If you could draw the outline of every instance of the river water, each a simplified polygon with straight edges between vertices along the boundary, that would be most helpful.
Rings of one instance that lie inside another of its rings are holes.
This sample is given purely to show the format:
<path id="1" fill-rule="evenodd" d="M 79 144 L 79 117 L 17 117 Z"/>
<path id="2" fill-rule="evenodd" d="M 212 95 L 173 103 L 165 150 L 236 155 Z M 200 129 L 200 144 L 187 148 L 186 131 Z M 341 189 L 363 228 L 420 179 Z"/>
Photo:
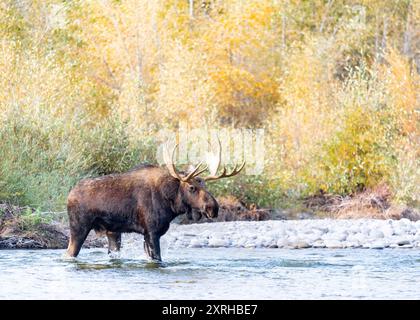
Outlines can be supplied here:
<path id="1" fill-rule="evenodd" d="M 304 249 L 300 250 L 280 249 L 210 248 L 167 249 L 163 257 L 165 261 L 161 266 L 146 260 L 141 250 L 123 250 L 119 258 L 110 258 L 104 249 L 83 249 L 77 259 L 63 259 L 63 250 L 0 250 L 0 299 L 420 299 L 420 249 L 390 249 L 380 250 L 358 249 Z"/>

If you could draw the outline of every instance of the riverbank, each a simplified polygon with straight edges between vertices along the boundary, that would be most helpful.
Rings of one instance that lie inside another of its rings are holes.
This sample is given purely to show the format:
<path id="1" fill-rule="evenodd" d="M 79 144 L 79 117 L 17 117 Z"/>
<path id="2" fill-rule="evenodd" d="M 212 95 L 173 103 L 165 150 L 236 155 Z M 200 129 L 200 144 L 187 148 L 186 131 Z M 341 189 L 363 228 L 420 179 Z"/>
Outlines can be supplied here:
<path id="1" fill-rule="evenodd" d="M 69 230 L 67 226 L 57 221 L 53 221 L 51 216 L 46 213 L 41 213 L 29 207 L 19 207 L 7 204 L 0 204 L 0 249 L 63 249 L 67 248 L 69 236 Z M 92 232 L 84 244 L 84 248 L 103 247 L 106 243 L 105 239 L 96 237 Z"/>
<path id="2" fill-rule="evenodd" d="M 372 249 L 395 248 L 420 248 L 420 221 L 411 221 L 407 219 L 395 220 L 355 219 L 348 220 L 320 219 L 309 219 L 307 220 L 294 220 L 242 221 L 222 222 L 182 225 L 172 223 L 169 230 L 162 238 L 162 245 L 171 248 L 217 248 L 221 247 L 248 248 L 282 248 L 293 249 L 316 248 L 365 248 Z M 42 232 L 20 233 L 15 233 L 8 236 L 0 235 L 0 249 L 63 249 L 67 247 L 68 231 L 59 225 L 47 225 Z M 92 231 L 87 241 L 84 245 L 85 248 L 94 247 L 106 247 L 107 243 L 105 238 L 99 238 Z M 143 236 L 134 234 L 123 234 L 123 245 L 141 240 Z M 50 229 L 50 234 L 44 231 Z"/>
<path id="3" fill-rule="evenodd" d="M 184 225 L 173 224 L 164 238 L 169 248 L 181 248 L 190 247 L 194 248 L 217 247 L 258 248 L 289 248 L 293 249 L 314 248 L 368 248 L 372 249 L 395 248 L 420 248 L 420 221 L 411 221 L 407 219 L 393 220 L 353 219 L 349 220 L 318 219 L 312 220 L 261 221 L 257 222 L 249 221 L 242 221 Z"/>
<path id="4" fill-rule="evenodd" d="M 204 248 L 208 247 L 263 248 L 289 248 L 293 249 L 310 248 L 369 248 L 373 249 L 392 248 L 420 248 L 420 220 L 414 221 L 404 218 L 399 220 L 389 219 L 385 220 L 377 219 L 335 219 L 326 218 L 320 219 L 285 220 L 245 221 L 240 221 L 182 224 L 172 223 L 170 229 L 163 238 L 166 246 L 174 248 Z M 21 208 L 3 205 L 0 217 L 0 249 L 65 249 L 68 243 L 69 235 L 68 225 L 50 220 L 46 217 L 40 218 L 40 214 L 28 208 Z M 98 237 L 92 230 L 83 248 L 98 247 L 107 247 L 106 237 Z M 140 235 L 126 234 L 122 240 L 126 243 L 142 239 Z M 238 217 L 248 217 L 242 213 Z M 258 217 L 254 213 L 253 218 Z"/>

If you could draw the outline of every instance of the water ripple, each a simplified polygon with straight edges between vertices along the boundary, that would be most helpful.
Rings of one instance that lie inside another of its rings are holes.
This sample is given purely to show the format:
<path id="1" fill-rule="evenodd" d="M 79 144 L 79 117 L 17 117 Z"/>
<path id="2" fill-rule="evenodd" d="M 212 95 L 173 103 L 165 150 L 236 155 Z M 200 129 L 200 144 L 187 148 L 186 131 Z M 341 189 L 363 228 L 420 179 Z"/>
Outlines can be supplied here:
<path id="1" fill-rule="evenodd" d="M 165 262 L 159 263 L 151 262 L 137 250 L 123 250 L 118 257 L 109 257 L 104 249 L 84 249 L 77 259 L 64 259 L 62 250 L 0 250 L 0 299 L 187 299 L 369 299 L 420 299 L 420 271 L 418 267 L 420 260 L 420 250 L 395 250 L 389 249 L 378 251 L 358 249 L 350 250 L 341 250 L 309 249 L 305 250 L 216 248 L 196 249 L 170 249 L 164 254 Z"/>

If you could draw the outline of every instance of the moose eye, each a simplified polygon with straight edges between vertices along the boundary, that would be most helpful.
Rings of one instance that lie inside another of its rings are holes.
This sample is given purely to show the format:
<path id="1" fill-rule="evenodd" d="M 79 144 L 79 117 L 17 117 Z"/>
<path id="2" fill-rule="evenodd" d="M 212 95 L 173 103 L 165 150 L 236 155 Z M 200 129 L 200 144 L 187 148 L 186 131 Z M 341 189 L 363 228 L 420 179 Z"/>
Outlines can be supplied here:
<path id="1" fill-rule="evenodd" d="M 200 186 L 204 187 L 205 185 L 205 184 L 204 180 L 200 178 L 196 178 L 196 180 L 200 185 Z"/>
<path id="2" fill-rule="evenodd" d="M 189 187 L 189 191 L 192 193 L 194 193 L 196 191 L 196 187 L 194 185 L 190 185 Z"/>

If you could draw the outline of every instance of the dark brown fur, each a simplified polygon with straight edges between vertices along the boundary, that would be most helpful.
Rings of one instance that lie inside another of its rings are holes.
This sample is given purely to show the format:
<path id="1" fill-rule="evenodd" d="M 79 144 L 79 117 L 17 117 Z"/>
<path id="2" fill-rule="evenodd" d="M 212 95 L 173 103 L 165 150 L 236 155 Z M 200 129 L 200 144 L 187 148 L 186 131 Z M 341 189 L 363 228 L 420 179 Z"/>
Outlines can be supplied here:
<path id="1" fill-rule="evenodd" d="M 218 203 L 210 193 L 206 190 L 203 182 L 199 177 L 187 182 L 183 182 L 171 177 L 166 168 L 147 165 L 136 168 L 126 173 L 105 176 L 97 178 L 82 180 L 70 192 L 67 205 L 70 225 L 70 240 L 67 252 L 69 256 L 77 256 L 90 230 L 94 229 L 98 232 L 105 232 L 109 242 L 109 251 L 118 251 L 121 246 L 121 232 L 136 232 L 144 235 L 146 253 L 153 259 L 161 261 L 159 239 L 169 228 L 170 222 L 177 216 L 184 213 L 200 212 L 210 218 L 217 217 L 218 213 Z"/>

